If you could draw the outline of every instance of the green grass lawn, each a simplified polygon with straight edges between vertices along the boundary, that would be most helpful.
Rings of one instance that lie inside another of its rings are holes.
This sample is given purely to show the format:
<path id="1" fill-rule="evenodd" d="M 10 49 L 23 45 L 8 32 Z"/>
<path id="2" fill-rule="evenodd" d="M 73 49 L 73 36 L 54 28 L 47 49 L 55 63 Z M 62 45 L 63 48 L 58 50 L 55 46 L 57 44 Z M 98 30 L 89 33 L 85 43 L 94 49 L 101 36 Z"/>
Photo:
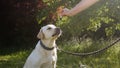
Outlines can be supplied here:
<path id="1" fill-rule="evenodd" d="M 85 65 L 86 68 L 120 68 L 120 43 L 117 43 L 117 44 L 106 51 L 100 53 L 95 55 L 89 56 L 79 56 L 81 57 L 66 54 L 62 52 L 58 52 L 58 55 L 57 68 L 80 68 L 81 65 Z M 30 53 L 33 50 L 23 50 L 25 51 L 21 51 L 14 53 L 6 55 L 0 55 L 0 68 L 22 68 L 27 57 Z M 66 43 L 66 42 L 63 43 L 58 46 L 62 47 L 64 49 L 76 52 L 88 52 L 99 49 L 99 48 L 103 47 L 108 43 L 102 42 L 93 42 L 90 40 L 89 40 L 79 43 L 75 41 L 70 41 Z"/>

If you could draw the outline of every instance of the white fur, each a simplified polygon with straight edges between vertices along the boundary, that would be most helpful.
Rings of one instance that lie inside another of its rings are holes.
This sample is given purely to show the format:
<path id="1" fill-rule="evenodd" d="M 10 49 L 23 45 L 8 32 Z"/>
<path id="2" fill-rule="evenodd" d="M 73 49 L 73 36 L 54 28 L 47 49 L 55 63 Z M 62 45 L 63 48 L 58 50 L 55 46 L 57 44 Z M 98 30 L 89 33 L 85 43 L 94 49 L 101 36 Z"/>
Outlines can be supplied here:
<path id="1" fill-rule="evenodd" d="M 57 51 L 56 47 L 54 46 L 56 46 L 55 42 L 57 38 L 61 35 L 61 31 L 60 30 L 60 34 L 53 36 L 51 35 L 55 34 L 55 30 L 57 27 L 53 25 L 47 25 L 43 27 L 42 27 L 40 31 L 41 32 L 39 32 L 37 37 L 42 40 L 40 41 L 39 40 L 35 48 L 27 59 L 25 64 L 23 68 L 56 68 L 57 56 Z M 55 47 L 54 49 L 49 51 L 50 50 L 45 50 L 42 46 L 41 48 L 40 42 L 42 41 L 43 44 L 47 47 Z M 47 28 L 52 28 L 50 29 Z"/>

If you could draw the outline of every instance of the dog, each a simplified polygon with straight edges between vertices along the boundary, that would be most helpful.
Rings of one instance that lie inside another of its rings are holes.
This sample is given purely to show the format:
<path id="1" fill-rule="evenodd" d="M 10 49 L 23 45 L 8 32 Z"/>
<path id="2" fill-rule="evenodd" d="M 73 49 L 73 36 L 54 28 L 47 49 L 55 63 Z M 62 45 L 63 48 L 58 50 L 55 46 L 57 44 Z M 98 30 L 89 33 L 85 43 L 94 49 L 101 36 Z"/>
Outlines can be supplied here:
<path id="1" fill-rule="evenodd" d="M 42 27 L 39 32 L 37 36 L 38 38 L 39 39 L 40 39 L 37 44 L 35 48 L 27 59 L 25 63 L 23 68 L 56 68 L 57 56 L 57 52 L 56 41 L 59 36 L 60 38 L 61 33 L 62 33 L 61 29 L 52 24 L 48 24 L 48 25 Z"/>

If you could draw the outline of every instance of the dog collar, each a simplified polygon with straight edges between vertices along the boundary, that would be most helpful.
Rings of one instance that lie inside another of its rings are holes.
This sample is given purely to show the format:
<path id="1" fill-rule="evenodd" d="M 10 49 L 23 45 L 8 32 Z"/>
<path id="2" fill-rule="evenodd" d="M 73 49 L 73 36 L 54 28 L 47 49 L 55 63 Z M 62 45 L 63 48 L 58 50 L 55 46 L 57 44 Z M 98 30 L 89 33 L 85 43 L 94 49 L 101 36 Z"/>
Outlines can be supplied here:
<path id="1" fill-rule="evenodd" d="M 40 44 L 44 49 L 49 50 L 53 50 L 54 48 L 55 47 L 50 48 L 45 46 L 42 42 L 41 40 L 40 43 Z"/>

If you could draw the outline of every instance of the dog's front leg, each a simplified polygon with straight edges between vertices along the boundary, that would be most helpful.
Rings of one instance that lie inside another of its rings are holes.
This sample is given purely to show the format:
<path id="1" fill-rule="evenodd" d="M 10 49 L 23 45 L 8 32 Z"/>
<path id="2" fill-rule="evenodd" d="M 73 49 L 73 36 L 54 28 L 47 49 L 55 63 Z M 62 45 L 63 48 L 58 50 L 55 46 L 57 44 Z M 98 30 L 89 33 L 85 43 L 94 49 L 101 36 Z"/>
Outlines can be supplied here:
<path id="1" fill-rule="evenodd" d="M 56 57 L 55 55 L 52 61 L 52 68 L 56 68 L 57 59 L 57 55 Z"/>
<path id="2" fill-rule="evenodd" d="M 52 57 L 52 68 L 56 68 L 57 58 L 57 51 L 56 48 Z"/>
<path id="3" fill-rule="evenodd" d="M 52 63 L 52 67 L 55 68 L 56 68 L 56 61 L 53 61 Z"/>
<path id="4" fill-rule="evenodd" d="M 52 63 L 53 62 L 46 62 L 48 63 L 44 63 L 40 68 L 53 68 Z"/>

